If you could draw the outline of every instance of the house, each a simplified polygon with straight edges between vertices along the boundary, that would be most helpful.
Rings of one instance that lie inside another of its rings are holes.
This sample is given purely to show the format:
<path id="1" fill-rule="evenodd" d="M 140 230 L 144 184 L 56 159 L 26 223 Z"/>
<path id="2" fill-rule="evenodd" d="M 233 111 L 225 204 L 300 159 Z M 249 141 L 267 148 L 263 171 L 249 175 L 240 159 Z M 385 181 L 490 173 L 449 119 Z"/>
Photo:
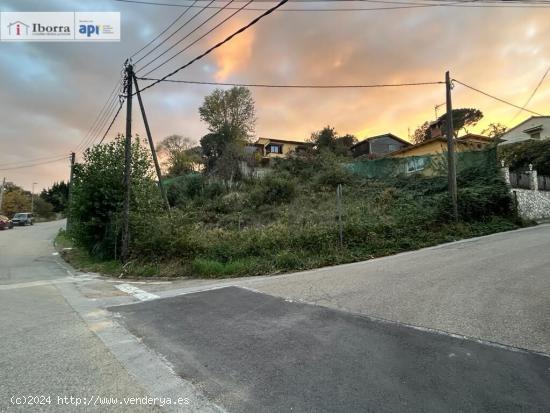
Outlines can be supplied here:
<path id="1" fill-rule="evenodd" d="M 261 156 L 262 160 L 267 160 L 277 158 L 287 157 L 289 154 L 305 150 L 313 144 L 301 141 L 283 139 L 267 138 L 259 137 L 254 144 L 248 146 L 249 150 L 257 153 Z"/>
<path id="2" fill-rule="evenodd" d="M 550 139 L 550 116 L 533 116 L 520 123 L 503 134 L 500 138 L 500 144 L 503 145 L 515 143 L 531 139 L 537 140 Z"/>
<path id="3" fill-rule="evenodd" d="M 22 34 L 22 30 L 26 31 L 25 32 L 25 35 L 28 35 L 30 26 L 20 21 L 16 21 L 7 25 L 8 29 L 8 33 L 11 37 L 12 34 L 19 36 Z"/>
<path id="4" fill-rule="evenodd" d="M 385 134 L 369 137 L 355 144 L 350 148 L 352 153 L 353 157 L 357 157 L 365 155 L 372 157 L 380 157 L 405 148 L 410 146 L 412 144 L 390 133 Z"/>
<path id="5" fill-rule="evenodd" d="M 443 137 L 440 136 L 426 140 L 421 143 L 409 146 L 398 151 L 388 154 L 387 157 L 398 158 L 410 158 L 406 167 L 406 172 L 409 173 L 419 172 L 425 169 L 430 155 L 442 154 L 447 152 L 447 140 Z M 467 134 L 454 140 L 456 152 L 477 151 L 482 150 L 488 145 L 494 141 L 492 138 L 481 135 L 473 134 Z"/>

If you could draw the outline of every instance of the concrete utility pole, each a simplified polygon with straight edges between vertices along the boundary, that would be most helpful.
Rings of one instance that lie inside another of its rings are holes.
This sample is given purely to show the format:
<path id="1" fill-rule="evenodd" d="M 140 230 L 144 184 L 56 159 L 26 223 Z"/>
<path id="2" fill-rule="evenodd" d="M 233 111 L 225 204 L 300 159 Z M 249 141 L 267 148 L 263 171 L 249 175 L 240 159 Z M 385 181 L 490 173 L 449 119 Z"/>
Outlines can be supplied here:
<path id="1" fill-rule="evenodd" d="M 129 231 L 129 214 L 130 204 L 131 182 L 132 136 L 131 128 L 132 124 L 132 82 L 134 74 L 131 62 L 127 62 L 126 71 L 126 102 L 127 106 L 126 123 L 125 148 L 125 154 L 124 185 L 125 191 L 124 195 L 123 212 L 122 241 L 121 254 L 122 262 L 127 262 L 129 254 L 129 240 L 130 236 Z"/>
<path id="2" fill-rule="evenodd" d="M 448 185 L 453 207 L 453 215 L 456 221 L 458 218 L 457 191 L 456 166 L 456 162 L 454 142 L 454 131 L 452 113 L 452 106 L 451 91 L 452 87 L 449 70 L 448 72 L 447 70 L 445 79 L 446 87 L 446 102 L 447 116 L 446 123 L 447 145 L 448 169 Z"/>
<path id="3" fill-rule="evenodd" d="M 3 198 L 5 185 L 6 179 L 4 176 L 3 180 L 2 185 L 0 188 L 0 213 L 2 212 Z"/>
<path id="4" fill-rule="evenodd" d="M 75 157 L 75 153 L 73 152 L 71 153 L 70 162 L 71 162 L 70 167 L 70 172 L 69 183 L 68 194 L 67 217 L 66 230 L 69 231 L 72 223 L 71 210 L 72 193 L 73 189 L 72 190 L 74 174 Z"/>
<path id="5" fill-rule="evenodd" d="M 159 190 L 160 188 L 161 195 L 168 211 L 170 214 L 170 207 L 164 186 L 162 180 L 162 176 L 160 167 L 157 156 L 152 137 L 149 125 L 145 111 L 136 77 L 134 74 L 133 79 L 140 108 L 147 136 L 153 159 L 158 180 Z"/>

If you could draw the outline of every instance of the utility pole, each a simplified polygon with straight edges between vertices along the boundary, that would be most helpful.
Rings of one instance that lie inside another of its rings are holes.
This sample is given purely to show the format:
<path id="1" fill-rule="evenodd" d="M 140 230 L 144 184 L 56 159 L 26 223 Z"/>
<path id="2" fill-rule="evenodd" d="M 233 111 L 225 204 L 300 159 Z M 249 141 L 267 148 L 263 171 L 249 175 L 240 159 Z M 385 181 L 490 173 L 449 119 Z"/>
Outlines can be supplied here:
<path id="1" fill-rule="evenodd" d="M 130 61 L 127 61 L 126 72 L 126 102 L 127 106 L 125 144 L 124 192 L 123 213 L 122 239 L 121 258 L 124 263 L 128 260 L 129 248 L 129 240 L 130 236 L 129 231 L 129 215 L 130 203 L 131 181 L 132 137 L 131 139 L 132 113 L 132 80 L 134 75 L 133 71 L 133 67 Z"/>
<path id="2" fill-rule="evenodd" d="M 159 190 L 160 188 L 161 195 L 168 211 L 170 214 L 170 207 L 164 186 L 162 180 L 162 175 L 153 141 L 149 125 L 145 111 L 140 92 L 138 84 L 137 79 L 134 74 L 133 79 L 140 108 L 147 136 L 153 159 L 158 180 Z"/>
<path id="3" fill-rule="evenodd" d="M 0 188 L 0 213 L 2 212 L 3 198 L 4 191 L 6 179 L 4 176 L 3 180 L 2 185 Z"/>
<path id="4" fill-rule="evenodd" d="M 69 179 L 68 198 L 67 213 L 67 217 L 66 230 L 69 231 L 71 227 L 72 222 L 71 213 L 72 198 L 73 184 L 74 173 L 75 157 L 76 156 L 74 152 L 72 152 L 70 158 L 70 175 Z"/>
<path id="5" fill-rule="evenodd" d="M 447 70 L 445 79 L 446 87 L 446 108 L 447 112 L 446 121 L 447 148 L 448 166 L 448 183 L 449 191 L 452 202 L 454 219 L 458 220 L 457 189 L 456 167 L 456 163 L 454 141 L 454 131 L 452 113 L 452 104 L 451 91 L 452 87 L 449 70 L 448 72 Z"/>
<path id="6" fill-rule="evenodd" d="M 31 213 L 34 213 L 34 191 L 35 185 L 38 183 L 34 182 L 32 184 L 31 201 Z"/>

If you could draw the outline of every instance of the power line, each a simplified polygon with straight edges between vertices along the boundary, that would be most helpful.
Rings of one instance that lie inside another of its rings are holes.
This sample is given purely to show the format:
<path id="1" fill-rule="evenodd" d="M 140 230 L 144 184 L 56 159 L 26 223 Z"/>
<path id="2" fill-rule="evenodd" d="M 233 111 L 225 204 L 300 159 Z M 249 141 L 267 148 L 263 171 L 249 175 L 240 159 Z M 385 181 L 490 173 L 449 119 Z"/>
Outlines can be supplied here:
<path id="1" fill-rule="evenodd" d="M 5 167 L 9 167 L 16 166 L 20 164 L 23 164 L 31 162 L 44 161 L 50 160 L 56 158 L 58 158 L 66 155 L 56 154 L 58 155 L 53 155 L 25 160 L 21 160 L 17 161 L 7 162 L 0 164 L 0 168 Z"/>
<path id="2" fill-rule="evenodd" d="M 485 1 L 481 2 L 473 1 L 462 1 L 458 0 L 453 2 L 425 3 L 426 4 L 413 3 L 409 6 L 383 7 L 373 7 L 367 8 L 363 7 L 315 8 L 287 8 L 276 10 L 279 12 L 342 12 L 365 11 L 388 10 L 433 7 L 453 7 L 476 8 L 546 8 L 550 7 L 550 3 L 546 2 L 529 2 L 495 1 Z M 157 2 L 137 0 L 112 0 L 118 2 L 131 3 L 143 5 L 165 6 L 172 7 L 189 7 L 189 6 L 175 3 Z M 250 11 L 265 11 L 265 8 L 249 8 Z M 367 0 L 371 3 L 383 3 L 385 2 L 374 0 Z M 223 6 L 210 6 L 207 8 L 219 8 Z M 203 6 L 192 6 L 195 7 L 205 7 Z M 471 4 L 475 2 L 480 4 Z"/>
<path id="3" fill-rule="evenodd" d="M 226 83 L 218 82 L 200 81 L 186 80 L 164 79 L 142 77 L 138 77 L 137 80 L 152 81 L 157 83 L 161 82 L 178 83 L 203 85 L 248 87 L 269 88 L 283 88 L 306 89 L 331 89 L 364 88 L 402 87 L 409 86 L 415 86 L 430 85 L 443 84 L 446 83 L 442 81 L 424 82 L 417 82 L 393 84 L 365 84 L 343 85 L 316 85 L 294 84 L 277 84 L 255 83 Z"/>
<path id="4" fill-rule="evenodd" d="M 219 47 L 232 40 L 236 36 L 245 31 L 257 23 L 262 19 L 272 13 L 276 10 L 283 5 L 289 1 L 287 0 L 282 0 L 276 5 L 258 16 L 247 24 L 231 34 L 223 40 L 211 47 L 203 53 L 199 55 L 184 65 L 171 72 L 160 79 L 147 86 L 141 90 L 142 93 L 146 90 L 154 86 L 160 82 L 174 75 L 180 71 L 188 67 L 197 61 L 203 58 Z"/>
<path id="5" fill-rule="evenodd" d="M 160 47 L 181 30 L 202 13 L 208 9 L 204 5 L 199 11 L 192 16 L 181 25 L 171 34 L 161 42 L 134 63 L 137 64 L 143 60 L 152 53 Z M 217 0 L 211 0 L 209 4 L 213 3 Z M 158 55 L 153 61 L 159 57 Z M 193 4 L 197 3 L 196 0 Z M 167 52 L 165 51 L 163 54 Z"/>
<path id="6" fill-rule="evenodd" d="M 139 69 L 138 72 L 144 70 L 148 66 L 154 62 L 174 48 L 202 27 L 212 19 L 224 10 L 224 8 L 221 8 L 211 15 L 205 21 L 190 32 L 178 41 L 168 49 L 146 64 Z M 249 4 L 253 0 L 249 0 L 243 7 L 224 20 L 204 35 L 186 47 L 182 50 L 166 60 L 145 74 L 147 75 L 165 64 L 179 54 L 186 50 L 201 39 L 214 30 L 222 24 Z M 235 0 L 231 0 L 225 5 L 227 6 Z"/>
<path id="7" fill-rule="evenodd" d="M 453 79 L 453 82 L 455 82 L 467 88 L 477 92 L 493 99 L 511 106 L 520 109 L 538 116 L 545 116 L 541 114 L 524 108 L 522 108 L 522 107 L 505 100 L 492 95 L 488 93 L 459 81 L 460 80 Z"/>
<path id="8" fill-rule="evenodd" d="M 121 99 L 119 106 L 119 107 L 111 121 L 107 129 L 98 144 L 101 145 L 109 132 L 114 123 L 118 116 L 123 106 L 124 101 L 122 100 Z"/>
<path id="9" fill-rule="evenodd" d="M 48 161 L 46 161 L 34 163 L 11 167 L 5 168 L 0 168 L 0 171 L 12 170 L 19 169 L 28 168 L 43 165 L 49 164 L 61 161 L 62 160 L 66 160 L 70 158 L 66 155 L 62 157 Z"/>
<path id="10" fill-rule="evenodd" d="M 135 57 L 135 56 L 141 52 L 146 48 L 153 43 L 158 39 L 165 33 L 176 23 L 191 9 L 191 6 L 188 6 L 183 12 L 179 14 L 177 18 L 170 24 L 161 32 L 154 38 L 146 44 L 140 49 L 131 55 L 131 58 Z"/>
<path id="11" fill-rule="evenodd" d="M 179 55 L 187 50 L 214 31 L 218 28 L 237 14 L 246 8 L 254 0 L 250 0 L 228 16 L 213 27 L 197 39 L 189 44 L 184 48 L 173 55 L 151 70 L 146 73 L 145 77 L 161 67 L 169 62 Z"/>
<path id="12" fill-rule="evenodd" d="M 525 109 L 529 104 L 537 92 L 544 81 L 546 77 L 550 71 L 550 65 L 544 74 L 531 94 L 522 107 L 514 116 L 512 119 L 512 121 L 524 111 Z"/>
<path id="13" fill-rule="evenodd" d="M 118 81 L 109 95 L 105 103 L 96 117 L 90 128 L 82 140 L 73 151 L 75 153 L 80 151 L 88 145 L 89 145 L 90 141 L 96 132 L 98 128 L 102 123 L 105 116 L 110 111 L 112 106 L 112 102 L 116 99 L 116 92 L 120 85 L 120 81 Z"/>

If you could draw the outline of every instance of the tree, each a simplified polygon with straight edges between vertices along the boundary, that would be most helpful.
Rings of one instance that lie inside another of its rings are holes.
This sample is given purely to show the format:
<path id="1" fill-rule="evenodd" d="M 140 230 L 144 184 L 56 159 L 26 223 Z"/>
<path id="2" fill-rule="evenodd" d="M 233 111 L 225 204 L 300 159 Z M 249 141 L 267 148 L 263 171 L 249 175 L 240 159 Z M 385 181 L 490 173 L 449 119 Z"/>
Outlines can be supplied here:
<path id="1" fill-rule="evenodd" d="M 414 144 L 418 144 L 423 142 L 431 137 L 430 134 L 429 130 L 430 126 L 430 122 L 426 121 L 415 130 L 412 137 Z"/>
<path id="2" fill-rule="evenodd" d="M 477 122 L 483 118 L 483 114 L 480 110 L 473 108 L 461 108 L 452 110 L 453 128 L 455 137 L 457 137 L 460 130 L 464 130 L 465 133 L 468 133 L 467 127 L 474 126 L 478 123 Z M 445 134 L 446 130 L 446 123 L 447 115 L 446 113 L 438 119 L 442 124 L 443 133 Z"/>
<path id="3" fill-rule="evenodd" d="M 246 139 L 235 130 L 227 125 L 219 131 L 207 134 L 200 141 L 206 172 L 215 174 L 225 179 L 237 178 L 241 175 L 236 172 L 239 167 L 240 161 L 244 160 L 244 147 L 246 144 Z"/>
<path id="4" fill-rule="evenodd" d="M 68 184 L 63 181 L 59 182 L 60 183 L 55 183 L 49 188 L 42 191 L 39 197 L 53 206 L 53 211 L 57 213 L 63 212 L 66 210 L 68 203 L 68 198 L 69 188 Z"/>
<path id="5" fill-rule="evenodd" d="M 231 134 L 235 134 L 247 138 L 253 135 L 255 127 L 255 104 L 250 90 L 245 87 L 234 87 L 228 90 L 217 89 L 209 95 L 205 97 L 203 104 L 199 109 L 199 113 L 202 120 L 208 124 L 209 131 L 213 133 L 218 133 L 229 130 Z"/>
<path id="6" fill-rule="evenodd" d="M 179 135 L 170 135 L 162 140 L 160 144 L 157 147 L 157 151 L 160 157 L 165 159 L 164 166 L 168 176 L 180 176 L 200 169 L 200 165 L 202 161 L 201 156 L 201 148 L 197 146 L 194 146 L 190 138 Z"/>
<path id="7" fill-rule="evenodd" d="M 31 195 L 29 191 L 25 191 L 21 188 L 9 182 L 6 186 L 1 209 L 3 214 L 11 218 L 15 213 L 22 212 L 30 212 L 31 208 Z"/>
<path id="8" fill-rule="evenodd" d="M 334 127 L 328 126 L 319 131 L 312 133 L 310 140 L 318 151 L 329 151 L 339 155 L 346 156 L 351 154 L 350 149 L 357 141 L 357 138 L 353 135 L 349 134 L 339 137 Z"/>
<path id="9" fill-rule="evenodd" d="M 490 123 L 487 128 L 482 131 L 482 134 L 492 138 L 499 138 L 507 131 L 507 127 L 504 125 L 500 123 Z"/>
<path id="10" fill-rule="evenodd" d="M 79 244 L 86 248 L 89 252 L 103 258 L 111 258 L 114 254 L 115 246 L 120 241 L 121 217 L 124 194 L 123 178 L 124 174 L 124 158 L 125 138 L 120 134 L 114 141 L 106 144 L 93 146 L 85 151 L 83 163 L 75 164 L 71 203 L 70 207 L 73 220 L 71 228 L 71 234 Z M 132 213 L 131 228 L 139 225 L 140 216 L 147 217 L 160 212 L 162 203 L 153 176 L 149 154 L 137 136 L 132 145 L 132 164 L 131 209 Z"/>
<path id="11" fill-rule="evenodd" d="M 467 127 L 475 126 L 479 120 L 483 119 L 483 114 L 480 110 L 473 108 L 459 108 L 452 110 L 453 128 L 454 136 L 458 138 L 458 133 L 463 129 L 465 133 L 469 133 Z M 431 138 L 430 126 L 430 122 L 425 122 L 416 129 L 413 135 L 413 140 L 416 144 L 421 143 Z M 436 120 L 436 123 L 439 123 L 443 137 L 446 135 L 446 126 L 447 114 L 445 113 Z"/>
<path id="12" fill-rule="evenodd" d="M 35 215 L 46 219 L 50 219 L 54 217 L 55 213 L 54 212 L 54 206 L 50 203 L 40 197 L 36 197 L 34 201 L 34 211 Z"/>

